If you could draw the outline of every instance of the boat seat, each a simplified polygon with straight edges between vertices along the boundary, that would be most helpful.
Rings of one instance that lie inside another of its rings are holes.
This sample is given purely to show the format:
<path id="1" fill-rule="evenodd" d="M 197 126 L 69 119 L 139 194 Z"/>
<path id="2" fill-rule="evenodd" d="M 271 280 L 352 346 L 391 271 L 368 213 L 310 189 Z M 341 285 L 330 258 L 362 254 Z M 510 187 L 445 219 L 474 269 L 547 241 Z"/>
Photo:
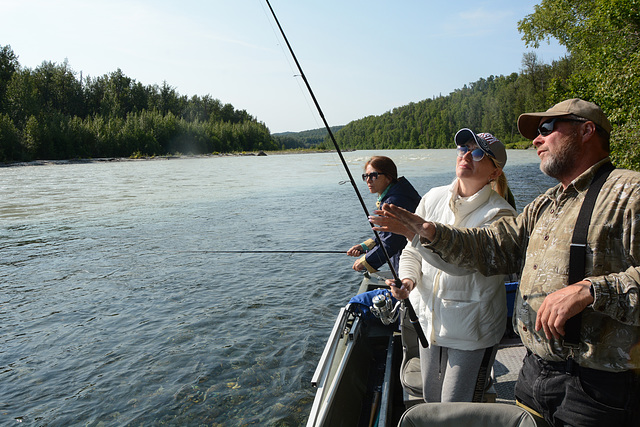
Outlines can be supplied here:
<path id="1" fill-rule="evenodd" d="M 400 378 L 403 389 L 405 407 L 409 407 L 419 403 L 423 403 L 422 380 L 419 353 L 419 343 L 417 335 L 413 326 L 409 321 L 409 317 L 406 310 L 402 310 L 401 317 L 401 332 L 403 351 L 403 357 L 400 372 Z"/>
<path id="2" fill-rule="evenodd" d="M 398 425 L 400 427 L 509 427 L 537 427 L 536 420 L 530 413 L 518 406 L 500 403 L 480 403 L 460 402 L 458 403 L 423 403 L 409 408 L 402 416 Z"/>

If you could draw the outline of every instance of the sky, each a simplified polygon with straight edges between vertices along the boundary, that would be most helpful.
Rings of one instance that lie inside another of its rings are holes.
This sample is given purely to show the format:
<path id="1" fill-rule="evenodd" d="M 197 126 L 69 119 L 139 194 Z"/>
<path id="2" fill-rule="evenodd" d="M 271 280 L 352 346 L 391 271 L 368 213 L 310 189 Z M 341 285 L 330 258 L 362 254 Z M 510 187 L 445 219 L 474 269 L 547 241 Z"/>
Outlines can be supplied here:
<path id="1" fill-rule="evenodd" d="M 62 64 L 65 60 L 78 77 L 98 77 L 121 69 L 125 75 L 145 85 L 162 85 L 164 81 L 183 96 L 210 96 L 247 112 L 264 124 L 274 133 L 322 128 L 324 124 L 264 0 L 0 0 L 2 23 L 0 27 L 0 46 L 10 45 L 21 66 L 34 69 L 45 61 Z M 336 126 L 371 115 L 380 115 L 397 107 L 450 93 L 482 78 L 520 72 L 524 52 L 534 52 L 547 64 L 565 55 L 567 51 L 556 43 L 542 43 L 539 49 L 527 48 L 517 29 L 517 22 L 530 14 L 541 0 L 313 0 L 269 0 L 329 125 Z"/>

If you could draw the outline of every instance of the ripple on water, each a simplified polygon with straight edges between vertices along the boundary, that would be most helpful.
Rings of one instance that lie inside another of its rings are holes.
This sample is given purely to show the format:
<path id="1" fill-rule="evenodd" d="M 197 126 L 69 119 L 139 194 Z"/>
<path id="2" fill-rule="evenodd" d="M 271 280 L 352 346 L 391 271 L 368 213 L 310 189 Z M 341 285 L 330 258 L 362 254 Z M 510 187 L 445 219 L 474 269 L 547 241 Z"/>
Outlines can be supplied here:
<path id="1" fill-rule="evenodd" d="M 334 154 L 323 154 L 160 162 L 132 162 L 0 169 L 4 210 L 0 207 L 0 275 L 3 279 L 0 307 L 0 397 L 3 417 L 37 425 L 279 425 L 303 425 L 315 391 L 308 385 L 337 313 L 357 289 L 361 275 L 351 270 L 353 259 L 341 254 L 215 254 L 214 250 L 306 250 L 321 249 L 344 250 L 372 234 L 351 186 L 337 184 L 344 178 Z M 390 152 L 402 171 L 422 194 L 431 186 L 448 184 L 453 178 L 454 150 L 410 150 Z M 520 207 L 548 186 L 538 169 L 535 153 L 511 153 L 507 173 Z M 374 152 L 346 153 L 354 172 Z M 373 207 L 374 199 L 359 181 L 365 198 Z M 528 164 L 515 158 L 531 156 Z"/>

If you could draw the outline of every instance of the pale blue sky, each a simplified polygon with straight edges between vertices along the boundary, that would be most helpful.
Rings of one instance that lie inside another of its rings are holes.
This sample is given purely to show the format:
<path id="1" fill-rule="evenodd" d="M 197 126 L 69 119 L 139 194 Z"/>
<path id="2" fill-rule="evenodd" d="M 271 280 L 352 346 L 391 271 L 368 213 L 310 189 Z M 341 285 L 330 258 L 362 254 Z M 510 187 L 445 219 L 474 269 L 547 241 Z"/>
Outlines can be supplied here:
<path id="1" fill-rule="evenodd" d="M 66 58 L 75 72 L 95 77 L 121 69 L 128 76 L 145 85 L 167 83 L 184 95 L 209 95 L 246 111 L 266 124 L 272 132 L 297 131 L 324 127 L 320 119 L 289 54 L 264 0 L 112 0 L 0 0 L 2 23 L 0 27 L 0 45 L 11 45 L 22 66 L 34 68 L 46 60 L 61 64 Z M 342 125 L 365 116 L 382 114 L 394 108 L 441 94 L 445 95 L 481 78 L 520 71 L 523 52 L 528 51 L 517 30 L 517 22 L 531 12 L 539 1 L 529 0 L 422 1 L 417 0 L 270 0 L 330 125 Z M 548 63 L 563 56 L 566 50 L 556 44 L 544 44 L 536 51 L 540 59 Z"/>

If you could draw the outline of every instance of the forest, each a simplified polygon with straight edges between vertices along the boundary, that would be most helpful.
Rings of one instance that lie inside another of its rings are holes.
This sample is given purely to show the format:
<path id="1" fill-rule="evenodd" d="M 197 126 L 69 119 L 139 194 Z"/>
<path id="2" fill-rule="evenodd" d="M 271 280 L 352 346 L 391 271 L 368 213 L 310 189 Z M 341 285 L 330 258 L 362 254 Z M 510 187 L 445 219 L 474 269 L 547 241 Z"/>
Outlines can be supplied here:
<path id="1" fill-rule="evenodd" d="M 612 156 L 617 166 L 640 170 L 640 0 L 543 0 L 517 24 L 527 48 L 535 48 L 550 39 L 556 40 L 568 50 L 566 57 L 545 65 L 532 50 L 523 54 L 521 71 L 507 75 L 491 76 L 469 83 L 449 94 L 397 107 L 379 116 L 370 116 L 331 129 L 342 149 L 435 148 L 452 147 L 453 134 L 462 127 L 492 133 L 511 147 L 523 147 L 531 144 L 519 135 L 516 125 L 517 116 L 526 111 L 542 111 L 567 98 L 579 97 L 599 104 L 612 121 Z M 145 86 L 118 70 L 96 78 L 78 76 L 67 63 L 57 64 L 46 61 L 34 69 L 22 67 L 10 46 L 0 46 L 0 162 L 33 160 L 195 154 L 307 148 L 333 149 L 324 129 L 300 132 L 271 135 L 268 127 L 244 110 L 237 110 L 210 95 L 187 97 L 178 93 L 167 83 Z"/>
<path id="2" fill-rule="evenodd" d="M 124 74 L 120 69 L 107 75 L 95 78 L 77 76 L 67 63 L 57 64 L 46 61 L 33 70 L 20 66 L 17 56 L 9 45 L 0 48 L 0 161 L 6 162 L 45 159 L 50 160 L 84 158 L 134 157 L 173 154 L 200 154 L 281 149 L 264 124 L 259 122 L 244 110 L 237 110 L 230 104 L 224 104 L 208 95 L 188 98 L 178 93 L 169 84 L 145 86 Z"/>
<path id="3" fill-rule="evenodd" d="M 325 139 L 328 134 L 327 128 L 321 128 L 319 129 L 315 129 L 298 132 L 285 132 L 276 134 L 272 134 L 285 149 L 294 149 L 303 148 L 307 149 L 312 148 L 317 148 Z M 340 130 L 344 126 L 331 126 L 330 128 L 332 133 L 334 134 Z"/>

